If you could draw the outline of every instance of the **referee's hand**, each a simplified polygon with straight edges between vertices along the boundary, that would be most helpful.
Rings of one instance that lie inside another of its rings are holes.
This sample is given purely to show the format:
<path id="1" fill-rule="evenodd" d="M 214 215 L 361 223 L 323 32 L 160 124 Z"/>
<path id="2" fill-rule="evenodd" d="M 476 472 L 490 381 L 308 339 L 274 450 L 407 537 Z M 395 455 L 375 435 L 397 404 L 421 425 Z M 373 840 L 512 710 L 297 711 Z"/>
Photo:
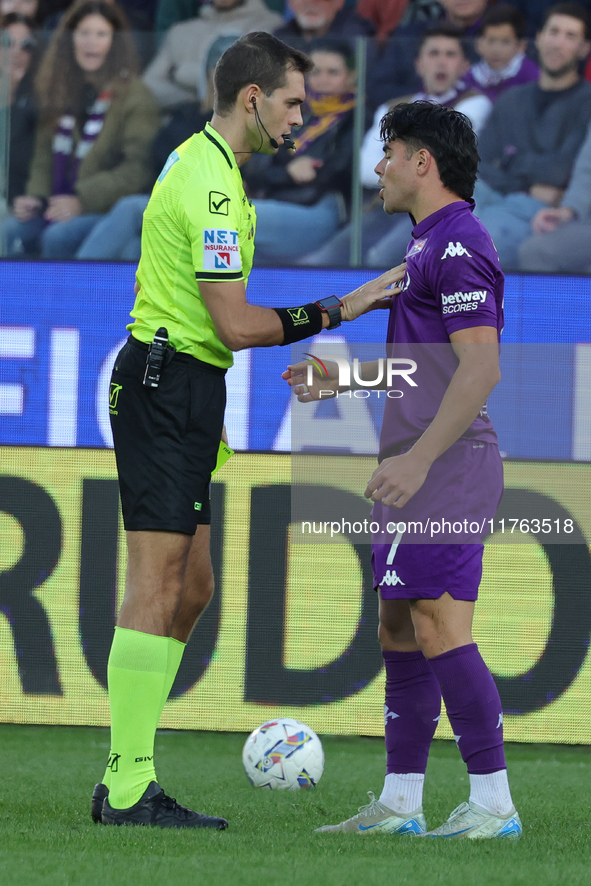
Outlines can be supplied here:
<path id="1" fill-rule="evenodd" d="M 369 281 L 347 295 L 342 300 L 341 314 L 343 321 L 352 321 L 363 314 L 376 309 L 389 309 L 392 302 L 392 297 L 401 293 L 406 271 L 406 263 L 403 263 L 387 271 L 373 280 Z"/>

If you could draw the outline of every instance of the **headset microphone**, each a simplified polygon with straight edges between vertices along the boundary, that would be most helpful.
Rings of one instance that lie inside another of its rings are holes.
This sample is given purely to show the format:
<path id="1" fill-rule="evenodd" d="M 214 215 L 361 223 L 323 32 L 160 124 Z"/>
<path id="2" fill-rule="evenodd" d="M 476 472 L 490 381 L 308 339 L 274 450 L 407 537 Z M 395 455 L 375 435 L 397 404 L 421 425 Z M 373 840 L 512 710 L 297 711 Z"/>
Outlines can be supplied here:
<path id="1" fill-rule="evenodd" d="M 263 130 L 269 139 L 270 144 L 274 149 L 278 149 L 280 146 L 276 139 L 271 136 L 264 125 L 259 114 L 256 102 L 254 95 L 251 99 L 257 123 Z M 286 148 L 294 152 L 296 151 L 295 141 L 287 136 L 283 136 L 283 143 Z"/>

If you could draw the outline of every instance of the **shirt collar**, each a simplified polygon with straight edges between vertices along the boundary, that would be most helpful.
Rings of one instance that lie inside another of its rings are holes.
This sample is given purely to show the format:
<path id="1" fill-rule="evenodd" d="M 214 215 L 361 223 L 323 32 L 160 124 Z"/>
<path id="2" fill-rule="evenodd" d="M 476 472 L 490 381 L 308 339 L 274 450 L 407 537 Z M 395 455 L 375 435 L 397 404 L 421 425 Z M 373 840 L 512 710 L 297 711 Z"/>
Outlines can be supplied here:
<path id="1" fill-rule="evenodd" d="M 519 72 L 525 56 L 522 54 L 518 54 L 512 59 L 508 65 L 501 69 L 494 70 L 483 60 L 472 67 L 472 73 L 477 82 L 484 87 L 497 85 L 501 83 L 505 80 L 516 76 Z"/>
<path id="2" fill-rule="evenodd" d="M 216 146 L 223 156 L 231 169 L 238 169 L 235 155 L 227 143 L 217 131 L 213 128 L 209 122 L 206 122 L 203 132 L 206 138 Z"/>
<path id="3" fill-rule="evenodd" d="M 425 218 L 413 228 L 412 234 L 413 238 L 418 239 L 422 237 L 430 229 L 439 222 L 454 213 L 468 210 L 472 212 L 475 205 L 473 200 L 461 201 L 451 203 Z"/>

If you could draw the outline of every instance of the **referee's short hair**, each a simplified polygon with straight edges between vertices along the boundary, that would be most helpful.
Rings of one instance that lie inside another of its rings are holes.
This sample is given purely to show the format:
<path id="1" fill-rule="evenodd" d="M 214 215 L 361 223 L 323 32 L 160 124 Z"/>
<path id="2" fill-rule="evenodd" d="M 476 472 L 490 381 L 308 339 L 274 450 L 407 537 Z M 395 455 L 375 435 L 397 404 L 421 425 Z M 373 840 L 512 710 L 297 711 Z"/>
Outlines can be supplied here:
<path id="1" fill-rule="evenodd" d="M 428 101 L 417 101 L 410 103 L 402 103 L 394 106 L 381 120 L 380 135 L 384 143 L 400 140 L 406 145 L 408 157 L 422 148 L 428 150 L 436 162 L 441 181 L 445 188 L 464 200 L 469 200 L 473 195 L 479 160 L 476 136 L 468 117 L 454 109 Z"/>
<path id="2" fill-rule="evenodd" d="M 235 41 L 223 54 L 217 63 L 214 74 L 214 85 L 215 89 L 214 108 L 215 113 L 224 116 L 233 110 L 239 93 L 244 87 L 252 83 L 257 84 L 266 95 L 270 95 L 276 89 L 285 85 L 287 71 L 292 70 L 300 71 L 304 75 L 308 74 L 314 66 L 307 55 L 289 46 L 271 34 L 264 32 L 251 32 Z"/>

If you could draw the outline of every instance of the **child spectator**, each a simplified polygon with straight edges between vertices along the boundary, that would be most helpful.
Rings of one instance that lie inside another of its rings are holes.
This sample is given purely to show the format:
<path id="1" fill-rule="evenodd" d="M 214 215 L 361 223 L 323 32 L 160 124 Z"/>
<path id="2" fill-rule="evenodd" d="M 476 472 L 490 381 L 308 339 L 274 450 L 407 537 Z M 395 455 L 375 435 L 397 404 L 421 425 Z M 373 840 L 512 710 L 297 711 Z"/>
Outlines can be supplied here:
<path id="1" fill-rule="evenodd" d="M 526 19 L 524 15 L 509 4 L 501 3 L 488 8 L 485 14 L 477 37 L 476 48 L 482 60 L 472 66 L 465 78 L 466 85 L 481 90 L 493 103 L 505 91 L 513 86 L 520 85 L 537 80 L 539 73 L 539 69 L 536 63 L 525 55 L 526 41 Z"/>

